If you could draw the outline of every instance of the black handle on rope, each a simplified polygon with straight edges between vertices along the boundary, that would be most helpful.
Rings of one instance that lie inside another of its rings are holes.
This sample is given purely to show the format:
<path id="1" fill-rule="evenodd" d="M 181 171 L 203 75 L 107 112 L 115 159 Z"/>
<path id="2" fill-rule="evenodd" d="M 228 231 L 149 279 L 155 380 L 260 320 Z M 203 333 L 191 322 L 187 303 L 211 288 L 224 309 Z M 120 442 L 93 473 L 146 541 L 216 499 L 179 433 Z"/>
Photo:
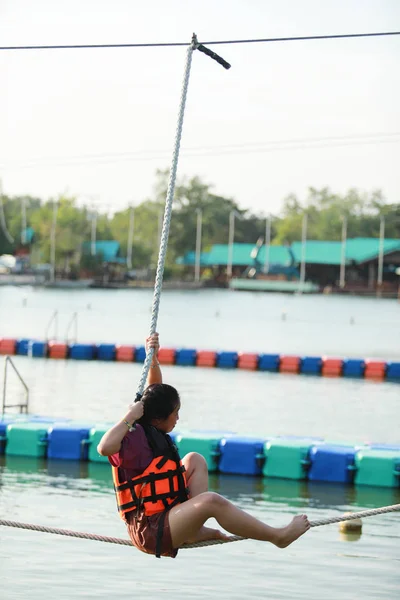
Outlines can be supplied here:
<path id="1" fill-rule="evenodd" d="M 213 51 L 207 48 L 202 44 L 197 44 L 197 49 L 213 59 L 220 64 L 227 70 L 231 68 L 231 65 L 221 57 Z"/>
<path id="2" fill-rule="evenodd" d="M 227 70 L 231 68 L 231 65 L 221 57 L 217 54 L 203 45 L 198 42 L 197 37 L 195 33 L 193 33 L 192 38 L 192 43 L 193 49 L 196 49 L 202 52 L 213 59 L 220 64 Z"/>

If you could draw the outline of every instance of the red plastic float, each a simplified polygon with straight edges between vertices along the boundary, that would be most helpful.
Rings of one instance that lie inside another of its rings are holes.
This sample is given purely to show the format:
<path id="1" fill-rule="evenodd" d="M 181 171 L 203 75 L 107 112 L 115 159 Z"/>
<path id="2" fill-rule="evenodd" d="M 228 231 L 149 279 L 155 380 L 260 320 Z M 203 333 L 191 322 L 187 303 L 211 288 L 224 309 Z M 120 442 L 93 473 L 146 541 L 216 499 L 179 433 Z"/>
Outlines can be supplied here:
<path id="1" fill-rule="evenodd" d="M 175 363 L 175 358 L 176 350 L 172 348 L 161 348 L 158 352 L 158 361 L 162 364 L 167 365 L 171 365 Z"/>
<path id="2" fill-rule="evenodd" d="M 377 360 L 366 359 L 365 364 L 365 370 L 364 374 L 365 378 L 376 379 L 381 380 L 385 378 L 386 372 L 386 366 L 387 368 L 386 362 Z"/>
<path id="3" fill-rule="evenodd" d="M 322 370 L 321 372 L 323 376 L 334 377 L 338 377 L 342 375 L 343 363 L 343 359 L 323 357 L 322 360 Z"/>
<path id="4" fill-rule="evenodd" d="M 0 354 L 5 355 L 15 355 L 16 351 L 17 339 L 3 338 L 1 339 L 0 340 Z"/>
<path id="5" fill-rule="evenodd" d="M 299 373 L 300 369 L 300 357 L 296 356 L 286 355 L 281 355 L 280 360 L 279 371 L 286 373 Z"/>
<path id="6" fill-rule="evenodd" d="M 197 366 L 206 367 L 215 367 L 216 363 L 217 353 L 214 351 L 201 350 L 197 352 L 196 363 Z"/>
<path id="7" fill-rule="evenodd" d="M 133 362 L 135 355 L 135 348 L 134 346 L 122 345 L 117 345 L 116 348 L 116 356 L 115 354 L 116 361 L 123 362 Z"/>
<path id="8" fill-rule="evenodd" d="M 52 341 L 51 340 L 48 344 L 48 354 L 49 358 L 58 359 L 66 359 L 68 356 L 68 352 L 69 348 L 68 344 Z"/>
<path id="9" fill-rule="evenodd" d="M 253 370 L 257 370 L 258 367 L 259 355 L 254 353 L 239 353 L 237 367 L 241 369 Z"/>

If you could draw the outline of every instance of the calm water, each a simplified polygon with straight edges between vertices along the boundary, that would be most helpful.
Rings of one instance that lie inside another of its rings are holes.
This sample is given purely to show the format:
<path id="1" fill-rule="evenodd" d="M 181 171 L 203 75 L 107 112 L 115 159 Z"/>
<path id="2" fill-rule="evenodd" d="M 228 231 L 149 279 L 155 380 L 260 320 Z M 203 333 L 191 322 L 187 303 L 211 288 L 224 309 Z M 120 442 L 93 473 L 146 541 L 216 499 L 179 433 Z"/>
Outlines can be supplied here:
<path id="1" fill-rule="evenodd" d="M 162 295 L 158 327 L 164 345 L 230 350 L 266 352 L 296 352 L 303 354 L 319 353 L 342 356 L 380 357 L 385 359 L 400 358 L 400 303 L 396 300 L 351 297 L 268 294 L 224 290 L 176 291 L 165 290 Z M 58 336 L 64 340 L 68 324 L 74 312 L 78 313 L 78 341 L 97 342 L 142 343 L 149 329 L 152 294 L 151 290 L 105 290 L 65 291 L 28 288 L 0 287 L 0 335 L 44 337 L 47 326 L 54 311 L 58 311 Z"/>
<path id="2" fill-rule="evenodd" d="M 181 551 L 176 560 L 150 558 L 130 548 L 0 527 L 0 597 L 5 600 L 16 598 L 108 598 L 112 597 L 154 599 L 164 593 L 203 598 L 337 599 L 398 599 L 400 586 L 400 514 L 391 513 L 364 520 L 362 536 L 356 542 L 341 539 L 337 524 L 315 528 L 284 552 L 262 543 L 248 541 L 207 548 Z M 158 328 L 164 345 L 233 350 L 321 353 L 342 356 L 400 358 L 400 304 L 395 301 L 370 299 L 244 294 L 226 291 L 164 292 Z M 183 400 L 179 429 L 222 429 L 243 433 L 308 435 L 353 442 L 373 441 L 400 443 L 400 385 L 389 383 L 189 368 L 164 367 L 164 379 L 179 388 Z M 0 518 L 125 537 L 124 526 L 116 514 L 108 468 L 104 465 L 49 462 L 0 456 Z M 152 294 L 148 291 L 97 291 L 65 292 L 0 287 L 0 336 L 44 338 L 44 331 L 54 309 L 59 311 L 58 333 L 61 340 L 74 310 L 79 312 L 78 341 L 141 343 L 148 332 Z M 115 421 L 134 396 L 142 365 L 133 364 L 57 361 L 16 357 L 15 361 L 30 388 L 32 412 L 95 422 Z M 400 502 L 398 490 L 321 485 L 285 481 L 212 476 L 211 488 L 224 494 L 255 515 L 274 525 L 282 525 L 298 512 L 307 512 L 311 519 Z M 10 374 L 9 393 L 18 398 L 20 387 Z"/>

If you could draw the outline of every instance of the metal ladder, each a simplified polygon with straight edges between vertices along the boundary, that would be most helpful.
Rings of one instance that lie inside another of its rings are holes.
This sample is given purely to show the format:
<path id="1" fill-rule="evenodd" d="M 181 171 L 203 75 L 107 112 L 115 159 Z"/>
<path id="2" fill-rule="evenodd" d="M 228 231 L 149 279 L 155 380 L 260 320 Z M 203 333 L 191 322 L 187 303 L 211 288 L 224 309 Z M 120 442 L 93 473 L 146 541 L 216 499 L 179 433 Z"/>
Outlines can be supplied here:
<path id="1" fill-rule="evenodd" d="M 71 342 L 76 343 L 77 342 L 78 328 L 78 313 L 74 312 L 71 319 L 68 324 L 65 335 L 65 342 L 68 344 L 71 340 Z M 72 339 L 70 340 L 68 336 L 69 336 L 70 329 L 74 326 L 74 335 Z"/>
<path id="2" fill-rule="evenodd" d="M 3 387 L 2 410 L 2 415 L 4 415 L 6 409 L 11 408 L 19 408 L 19 412 L 27 414 L 29 405 L 29 389 L 19 372 L 15 365 L 10 356 L 7 355 L 5 358 L 4 379 Z M 11 366 L 18 377 L 25 390 L 25 401 L 17 404 L 6 404 L 7 380 L 7 375 L 8 365 L 12 365 Z"/>
<path id="3" fill-rule="evenodd" d="M 47 344 L 50 340 L 57 341 L 58 337 L 58 310 L 55 310 L 52 315 L 46 327 L 45 332 L 45 341 Z M 75 343 L 77 342 L 78 328 L 78 313 L 74 312 L 69 322 L 68 323 L 65 335 L 65 342 L 69 344 L 69 334 L 72 327 L 74 327 L 74 334 L 71 340 Z M 54 326 L 54 334 L 51 338 L 49 334 L 52 323 Z"/>
<path id="4" fill-rule="evenodd" d="M 48 342 L 50 338 L 49 333 L 51 324 L 54 322 L 54 333 L 53 340 L 57 340 L 58 334 L 58 310 L 55 310 L 52 315 L 46 327 L 45 334 L 45 339 L 46 343 Z"/>

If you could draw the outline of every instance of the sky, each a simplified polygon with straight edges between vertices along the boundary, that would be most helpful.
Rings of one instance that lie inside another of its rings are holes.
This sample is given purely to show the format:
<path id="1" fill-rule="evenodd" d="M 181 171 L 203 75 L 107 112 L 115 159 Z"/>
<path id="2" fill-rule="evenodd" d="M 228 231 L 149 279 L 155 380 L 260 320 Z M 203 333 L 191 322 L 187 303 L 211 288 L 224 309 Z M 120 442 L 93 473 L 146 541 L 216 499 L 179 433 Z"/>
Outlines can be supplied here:
<path id="1" fill-rule="evenodd" d="M 199 176 L 217 194 L 234 199 L 240 207 L 257 214 L 280 213 L 285 196 L 293 193 L 304 202 L 310 186 L 343 194 L 352 187 L 367 193 L 380 188 L 388 203 L 399 202 L 400 102 L 400 36 L 389 37 L 209 46 L 233 65 L 229 72 L 200 52 L 194 52 L 183 130 L 178 177 Z M 187 50 L 183 46 L 158 48 L 0 51 L 0 177 L 6 195 L 32 195 L 46 200 L 66 193 L 109 213 L 138 204 L 153 194 L 156 170 L 170 167 Z M 400 1 L 391 0 L 146 0 L 0 0 L 0 46 L 25 45 L 188 42 L 195 31 L 200 42 L 259 38 L 392 31 L 400 31 Z"/>

